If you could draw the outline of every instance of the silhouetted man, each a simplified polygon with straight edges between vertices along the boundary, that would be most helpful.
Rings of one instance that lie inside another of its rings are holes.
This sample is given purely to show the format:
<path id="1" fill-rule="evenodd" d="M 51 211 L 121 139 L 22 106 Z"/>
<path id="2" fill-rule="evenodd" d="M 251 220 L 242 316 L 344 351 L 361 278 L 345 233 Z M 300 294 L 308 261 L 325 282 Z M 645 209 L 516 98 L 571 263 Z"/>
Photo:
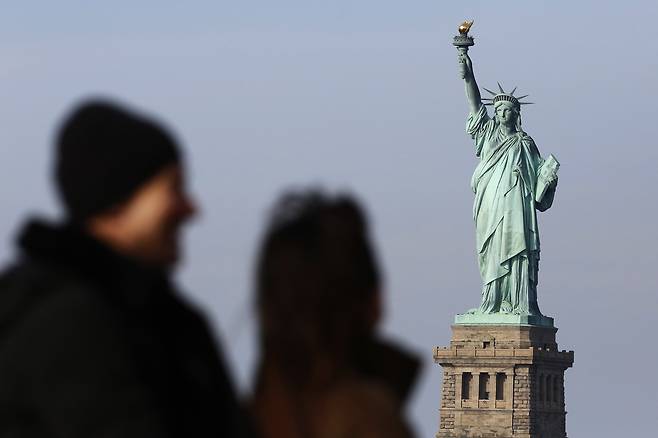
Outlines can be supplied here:
<path id="1" fill-rule="evenodd" d="M 185 191 L 181 152 L 172 137 L 152 121 L 104 102 L 90 102 L 79 107 L 64 123 L 57 138 L 55 172 L 56 187 L 65 208 L 67 220 L 59 226 L 32 220 L 22 231 L 18 240 L 20 258 L 0 277 L 0 437 L 231 437 L 241 435 L 244 422 L 223 362 L 203 319 L 177 295 L 167 277 L 180 255 L 179 241 L 181 228 L 195 213 L 195 206 Z"/>

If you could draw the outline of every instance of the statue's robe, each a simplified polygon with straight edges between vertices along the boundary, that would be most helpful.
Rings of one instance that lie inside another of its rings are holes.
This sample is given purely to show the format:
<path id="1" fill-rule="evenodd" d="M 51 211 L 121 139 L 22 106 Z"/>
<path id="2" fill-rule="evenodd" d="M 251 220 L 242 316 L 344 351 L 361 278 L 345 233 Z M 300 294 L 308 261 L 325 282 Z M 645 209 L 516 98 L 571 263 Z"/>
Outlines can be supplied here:
<path id="1" fill-rule="evenodd" d="M 479 312 L 484 313 L 502 312 L 507 313 L 541 315 L 537 303 L 536 287 L 540 246 L 536 209 L 543 211 L 552 205 L 555 187 L 550 187 L 540 203 L 535 202 L 535 189 L 539 167 L 544 162 L 532 138 L 522 131 L 506 137 L 498 122 L 490 118 L 483 104 L 476 114 L 468 114 L 467 131 L 474 139 L 476 154 L 481 160 L 473 175 L 471 185 L 475 195 L 473 214 L 476 225 L 478 257 L 481 276 L 483 281 L 482 300 Z"/>

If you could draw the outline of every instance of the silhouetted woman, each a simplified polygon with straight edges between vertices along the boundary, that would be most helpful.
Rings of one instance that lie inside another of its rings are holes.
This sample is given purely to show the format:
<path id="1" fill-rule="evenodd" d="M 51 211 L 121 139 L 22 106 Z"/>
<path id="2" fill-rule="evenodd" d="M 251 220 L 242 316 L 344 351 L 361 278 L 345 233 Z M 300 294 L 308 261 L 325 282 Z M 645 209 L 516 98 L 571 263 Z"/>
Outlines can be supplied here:
<path id="1" fill-rule="evenodd" d="M 256 298 L 261 353 L 252 408 L 256 422 L 263 437 L 337 438 L 346 437 L 408 438 L 411 433 L 402 416 L 402 404 L 408 393 L 417 371 L 417 360 L 387 343 L 377 340 L 374 334 L 380 314 L 380 274 L 368 236 L 366 220 L 357 203 L 348 196 L 329 196 L 320 192 L 285 194 L 275 207 L 263 241 L 257 265 Z"/>

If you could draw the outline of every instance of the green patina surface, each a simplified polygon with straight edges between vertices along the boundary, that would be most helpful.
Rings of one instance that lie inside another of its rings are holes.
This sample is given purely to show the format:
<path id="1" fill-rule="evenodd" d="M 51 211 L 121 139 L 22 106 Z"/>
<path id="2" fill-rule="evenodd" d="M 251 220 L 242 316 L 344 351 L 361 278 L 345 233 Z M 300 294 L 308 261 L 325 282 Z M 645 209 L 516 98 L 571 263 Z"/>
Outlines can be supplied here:
<path id="1" fill-rule="evenodd" d="M 545 211 L 552 206 L 557 184 L 557 171 L 559 164 L 553 156 L 543 159 L 534 140 L 521 128 L 521 115 L 522 97 L 515 96 L 515 90 L 507 93 L 499 84 L 497 92 L 486 90 L 492 98 L 483 99 L 475 79 L 472 62 L 468 54 L 468 46 L 458 46 L 458 57 L 470 109 L 465 130 L 473 140 L 475 154 L 479 161 L 472 178 L 471 185 L 475 198 L 473 210 L 476 232 L 476 246 L 481 277 L 483 283 L 480 306 L 454 318 L 457 324 L 524 324 L 553 326 L 553 319 L 542 315 L 537 302 L 537 293 L 540 247 L 537 211 Z M 486 110 L 489 105 L 493 107 L 493 116 Z"/>
<path id="2" fill-rule="evenodd" d="M 482 325 L 486 324 L 495 325 L 531 325 L 547 327 L 553 327 L 554 323 L 553 318 L 541 315 L 521 315 L 498 313 L 493 313 L 487 314 L 479 313 L 467 314 L 469 313 L 456 315 L 454 320 L 455 324 L 472 325 Z"/>

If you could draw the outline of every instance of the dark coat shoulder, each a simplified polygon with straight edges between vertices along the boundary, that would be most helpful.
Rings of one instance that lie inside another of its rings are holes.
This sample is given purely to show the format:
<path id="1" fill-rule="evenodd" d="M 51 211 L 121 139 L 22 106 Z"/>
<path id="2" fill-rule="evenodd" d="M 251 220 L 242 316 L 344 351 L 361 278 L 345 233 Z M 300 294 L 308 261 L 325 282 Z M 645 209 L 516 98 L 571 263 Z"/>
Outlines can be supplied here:
<path id="1" fill-rule="evenodd" d="M 244 436 L 247 426 L 220 352 L 202 316 L 178 296 L 164 275 L 144 269 L 74 232 L 40 227 L 29 231 L 22 239 L 23 255 L 15 265 L 0 276 L 0 436 L 43 437 L 165 437 Z"/>

